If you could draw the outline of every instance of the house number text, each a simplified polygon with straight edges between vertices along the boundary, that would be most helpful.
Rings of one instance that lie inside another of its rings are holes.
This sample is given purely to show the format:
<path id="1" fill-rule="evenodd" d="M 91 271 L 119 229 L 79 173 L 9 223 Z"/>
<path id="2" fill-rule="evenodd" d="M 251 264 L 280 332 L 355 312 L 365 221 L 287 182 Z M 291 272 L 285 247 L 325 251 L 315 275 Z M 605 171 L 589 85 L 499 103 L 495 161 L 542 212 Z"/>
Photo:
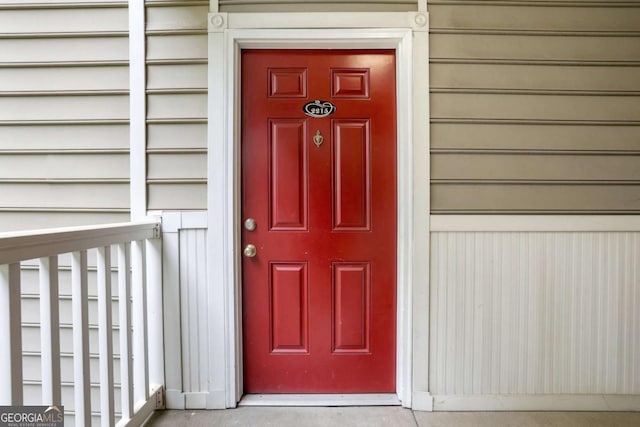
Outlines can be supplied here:
<path id="1" fill-rule="evenodd" d="M 328 101 L 315 100 L 315 101 L 307 103 L 303 106 L 303 112 L 307 115 L 312 117 L 319 118 L 326 117 L 332 114 L 336 111 L 336 106 Z"/>

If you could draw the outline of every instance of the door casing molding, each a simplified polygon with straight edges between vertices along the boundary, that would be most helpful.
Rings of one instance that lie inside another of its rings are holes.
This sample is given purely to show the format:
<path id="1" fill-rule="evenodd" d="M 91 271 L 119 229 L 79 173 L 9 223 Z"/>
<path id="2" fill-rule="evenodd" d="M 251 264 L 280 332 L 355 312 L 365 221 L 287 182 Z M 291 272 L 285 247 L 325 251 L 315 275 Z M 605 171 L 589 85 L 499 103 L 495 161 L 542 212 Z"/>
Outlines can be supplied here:
<path id="1" fill-rule="evenodd" d="M 247 48 L 347 49 L 390 48 L 396 50 L 398 178 L 397 199 L 398 211 L 396 392 L 403 406 L 421 410 L 432 410 L 433 400 L 428 390 L 429 294 L 429 177 L 428 16 L 423 11 L 402 13 L 382 13 L 210 14 L 208 39 L 209 81 L 208 112 L 208 231 L 207 235 L 209 328 L 208 337 L 210 372 L 207 408 L 235 407 L 242 396 L 242 326 L 240 238 L 240 51 Z"/>

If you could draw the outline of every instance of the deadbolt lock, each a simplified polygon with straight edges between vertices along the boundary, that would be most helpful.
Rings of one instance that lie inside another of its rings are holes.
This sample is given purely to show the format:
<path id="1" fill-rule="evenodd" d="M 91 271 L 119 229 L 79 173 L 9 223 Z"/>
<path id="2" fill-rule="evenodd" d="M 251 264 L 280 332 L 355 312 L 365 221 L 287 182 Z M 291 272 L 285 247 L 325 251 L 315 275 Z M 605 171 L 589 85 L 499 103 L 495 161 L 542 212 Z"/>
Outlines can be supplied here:
<path id="1" fill-rule="evenodd" d="M 256 221 L 252 218 L 247 218 L 244 223 L 244 226 L 247 231 L 254 231 L 256 228 Z"/>

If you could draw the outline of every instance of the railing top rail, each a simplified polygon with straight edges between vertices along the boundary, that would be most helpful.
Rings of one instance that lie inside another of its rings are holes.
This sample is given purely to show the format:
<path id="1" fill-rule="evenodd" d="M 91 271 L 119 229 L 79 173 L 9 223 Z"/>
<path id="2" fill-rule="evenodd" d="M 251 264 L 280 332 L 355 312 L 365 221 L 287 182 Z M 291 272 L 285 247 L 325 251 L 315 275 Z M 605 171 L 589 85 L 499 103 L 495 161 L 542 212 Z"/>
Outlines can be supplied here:
<path id="1" fill-rule="evenodd" d="M 110 245 L 152 238 L 158 238 L 160 234 L 160 218 L 150 218 L 141 221 L 100 225 L 31 230 L 19 232 L 0 233 L 0 265 L 9 264 L 31 259 L 38 258 Z"/>

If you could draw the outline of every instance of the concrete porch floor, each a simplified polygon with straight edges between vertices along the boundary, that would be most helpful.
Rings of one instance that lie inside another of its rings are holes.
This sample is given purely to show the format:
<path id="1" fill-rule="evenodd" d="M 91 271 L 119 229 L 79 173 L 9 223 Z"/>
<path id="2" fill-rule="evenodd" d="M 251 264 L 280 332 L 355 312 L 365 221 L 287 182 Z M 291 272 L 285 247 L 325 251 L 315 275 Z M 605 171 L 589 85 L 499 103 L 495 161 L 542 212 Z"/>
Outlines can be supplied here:
<path id="1" fill-rule="evenodd" d="M 179 426 L 253 426 L 302 427 L 348 426 L 377 427 L 530 427 L 538 426 L 553 427 L 640 427 L 640 412 L 425 412 L 413 411 L 399 407 L 240 407 L 235 409 L 206 411 L 202 410 L 168 410 L 155 412 L 146 423 L 146 427 Z"/>

